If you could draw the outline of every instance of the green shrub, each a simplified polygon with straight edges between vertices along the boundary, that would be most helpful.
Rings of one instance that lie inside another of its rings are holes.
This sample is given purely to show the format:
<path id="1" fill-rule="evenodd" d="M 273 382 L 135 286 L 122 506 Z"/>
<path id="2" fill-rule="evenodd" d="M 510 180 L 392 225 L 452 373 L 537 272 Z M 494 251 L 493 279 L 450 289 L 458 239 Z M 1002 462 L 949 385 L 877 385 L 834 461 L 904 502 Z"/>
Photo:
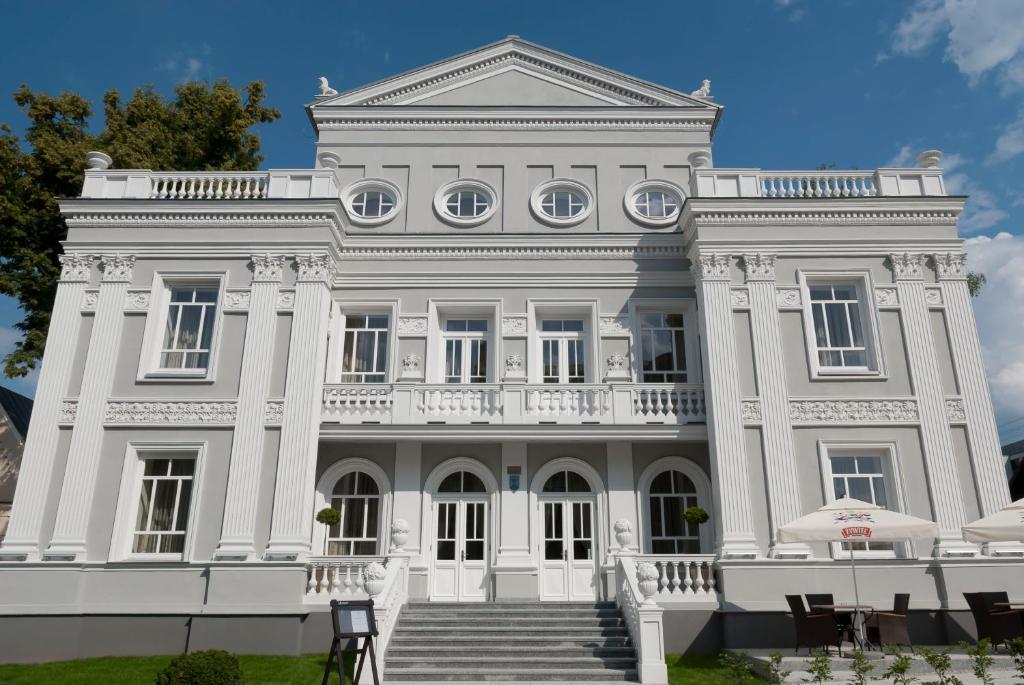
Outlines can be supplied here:
<path id="1" fill-rule="evenodd" d="M 691 506 L 684 511 L 683 516 L 688 523 L 695 525 L 700 525 L 707 522 L 709 519 L 709 514 L 702 508 L 698 506 Z"/>
<path id="2" fill-rule="evenodd" d="M 852 657 L 851 665 L 853 676 L 852 682 L 858 685 L 866 685 L 870 679 L 868 674 L 875 669 L 875 665 L 871 663 L 862 650 L 854 650 Z"/>
<path id="3" fill-rule="evenodd" d="M 767 678 L 768 682 L 773 683 L 780 684 L 784 682 L 791 672 L 783 669 L 782 666 L 784 657 L 782 653 L 778 651 L 772 651 L 769 657 L 769 661 L 767 665 Z"/>
<path id="4" fill-rule="evenodd" d="M 750 682 L 754 679 L 753 670 L 748 660 L 746 652 L 742 651 L 734 653 L 723 651 L 718 655 L 718 662 L 720 666 L 726 673 L 726 677 L 731 683 L 741 684 Z"/>
<path id="5" fill-rule="evenodd" d="M 812 678 L 811 682 L 818 683 L 824 683 L 832 679 L 833 674 L 831 666 L 831 662 L 829 654 L 824 651 L 818 650 L 813 653 L 813 657 L 807 662 L 807 670 Z"/>
<path id="6" fill-rule="evenodd" d="M 910 674 L 912 663 L 912 658 L 908 655 L 901 652 L 899 646 L 894 645 L 890 645 L 887 649 L 888 654 L 894 658 L 888 669 L 883 675 L 883 679 L 896 685 L 910 685 L 918 680 Z"/>
<path id="7" fill-rule="evenodd" d="M 155 685 L 240 685 L 243 681 L 241 668 L 237 657 L 223 650 L 206 650 L 176 656 L 165 669 L 157 675 Z"/>
<path id="8" fill-rule="evenodd" d="M 319 511 L 316 515 L 316 521 L 327 526 L 332 526 L 336 525 L 340 522 L 341 516 L 339 511 L 335 509 L 328 507 Z"/>

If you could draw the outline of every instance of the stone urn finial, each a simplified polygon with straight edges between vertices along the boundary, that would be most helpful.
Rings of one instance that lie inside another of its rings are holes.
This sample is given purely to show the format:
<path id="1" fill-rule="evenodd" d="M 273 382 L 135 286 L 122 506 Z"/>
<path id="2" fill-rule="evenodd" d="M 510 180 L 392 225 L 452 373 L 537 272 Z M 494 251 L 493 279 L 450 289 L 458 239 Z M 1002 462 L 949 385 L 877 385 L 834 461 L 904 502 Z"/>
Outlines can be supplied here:
<path id="1" fill-rule="evenodd" d="M 619 519 L 614 524 L 615 537 L 621 549 L 627 549 L 630 545 L 633 539 L 631 522 L 627 519 Z"/>
<path id="2" fill-rule="evenodd" d="M 643 595 L 643 604 L 648 605 L 655 604 L 654 596 L 658 591 L 660 574 L 656 565 L 649 562 L 641 562 L 637 567 L 637 571 L 638 583 L 640 591 Z"/>
<path id="3" fill-rule="evenodd" d="M 91 151 L 86 153 L 86 158 L 87 170 L 106 170 L 112 165 L 112 158 L 104 152 L 98 151 Z"/>
<path id="4" fill-rule="evenodd" d="M 379 595 L 383 591 L 386 574 L 386 570 L 385 566 L 377 562 L 372 562 L 365 567 L 365 587 L 368 594 L 372 597 Z"/>
<path id="5" fill-rule="evenodd" d="M 916 159 L 920 167 L 928 169 L 938 167 L 943 154 L 940 150 L 926 150 L 919 153 Z"/>
<path id="6" fill-rule="evenodd" d="M 407 544 L 409 536 L 409 525 L 407 521 L 403 519 L 397 519 L 392 523 L 391 531 L 392 551 L 399 552 L 404 550 L 405 543 Z"/>
<path id="7" fill-rule="evenodd" d="M 694 169 L 706 168 L 712 166 L 712 160 L 710 150 L 698 150 L 691 153 L 688 157 L 691 167 Z"/>

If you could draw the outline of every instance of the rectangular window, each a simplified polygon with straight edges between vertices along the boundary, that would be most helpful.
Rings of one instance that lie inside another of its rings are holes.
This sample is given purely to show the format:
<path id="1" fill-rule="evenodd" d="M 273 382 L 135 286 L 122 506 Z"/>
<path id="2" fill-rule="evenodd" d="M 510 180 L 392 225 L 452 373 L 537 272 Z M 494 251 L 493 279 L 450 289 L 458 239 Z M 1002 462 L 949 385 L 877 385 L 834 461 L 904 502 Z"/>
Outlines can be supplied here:
<path id="1" fill-rule="evenodd" d="M 486 383 L 488 379 L 488 322 L 484 319 L 449 319 L 445 321 L 443 335 L 445 346 L 445 370 L 444 375 L 445 383 Z"/>
<path id="2" fill-rule="evenodd" d="M 542 383 L 584 383 L 586 374 L 585 343 L 583 320 L 562 320 L 541 320 L 540 331 L 542 358 Z"/>
<path id="3" fill-rule="evenodd" d="M 855 450 L 845 450 L 828 454 L 832 493 L 835 499 L 847 497 L 875 504 L 882 507 L 895 509 L 890 493 L 892 487 L 887 457 L 875 452 Z M 870 542 L 841 543 L 843 551 L 849 552 L 852 544 L 854 551 L 877 552 L 894 552 L 894 543 Z"/>
<path id="4" fill-rule="evenodd" d="M 642 367 L 641 382 L 658 383 L 686 383 L 688 378 L 686 365 L 684 319 L 682 314 L 649 313 L 640 315 L 640 340 Z"/>
<path id="5" fill-rule="evenodd" d="M 868 350 L 864 328 L 865 321 L 860 287 L 855 283 L 812 283 L 808 286 L 818 366 L 823 369 L 865 370 L 869 368 Z"/>
<path id="6" fill-rule="evenodd" d="M 143 465 L 131 547 L 132 554 L 183 555 L 189 522 L 196 461 L 194 455 L 184 455 L 155 452 L 139 454 Z"/>
<path id="7" fill-rule="evenodd" d="M 346 316 L 341 376 L 340 383 L 385 383 L 387 376 L 388 341 L 389 335 L 389 315 L 364 315 L 352 314 Z"/>
<path id="8" fill-rule="evenodd" d="M 190 285 L 174 284 L 167 288 L 168 302 L 159 358 L 159 370 L 173 372 L 205 371 L 209 368 L 219 289 L 218 284 Z"/>

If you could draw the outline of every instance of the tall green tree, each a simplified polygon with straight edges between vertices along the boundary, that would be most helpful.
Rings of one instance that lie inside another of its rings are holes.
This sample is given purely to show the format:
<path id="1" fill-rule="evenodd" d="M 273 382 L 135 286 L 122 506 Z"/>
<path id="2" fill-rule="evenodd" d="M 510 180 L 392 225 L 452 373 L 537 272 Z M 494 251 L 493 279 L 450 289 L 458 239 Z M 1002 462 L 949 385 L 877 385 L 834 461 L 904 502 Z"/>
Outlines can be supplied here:
<path id="1" fill-rule="evenodd" d="M 7 124 L 0 124 L 0 292 L 18 299 L 25 316 L 16 325 L 24 337 L 4 359 L 4 373 L 10 377 L 24 376 L 36 366 L 43 352 L 60 269 L 58 259 L 67 230 L 56 199 L 77 196 L 82 186 L 86 151 L 101 150 L 113 157 L 113 167 L 161 170 L 255 170 L 262 161 L 259 136 L 252 127 L 279 119 L 280 111 L 263 105 L 266 95 L 263 83 L 256 81 L 238 90 L 225 80 L 210 83 L 190 81 L 175 87 L 173 98 L 165 98 L 151 87 L 139 88 L 125 103 L 116 89 L 107 92 L 103 97 L 104 129 L 94 134 L 88 130 L 93 111 L 91 103 L 76 93 L 64 92 L 54 96 L 21 86 L 13 98 L 29 120 L 23 142 Z"/>

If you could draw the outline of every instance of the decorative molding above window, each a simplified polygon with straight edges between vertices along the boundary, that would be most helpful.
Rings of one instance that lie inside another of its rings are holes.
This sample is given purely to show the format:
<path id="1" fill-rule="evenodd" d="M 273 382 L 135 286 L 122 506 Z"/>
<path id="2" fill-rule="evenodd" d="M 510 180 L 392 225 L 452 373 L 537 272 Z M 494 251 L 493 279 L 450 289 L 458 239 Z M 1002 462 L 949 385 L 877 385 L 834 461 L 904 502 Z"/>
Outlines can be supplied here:
<path id="1" fill-rule="evenodd" d="M 492 186 L 480 180 L 460 178 L 443 185 L 436 193 L 434 199 L 434 210 L 444 222 L 457 227 L 471 227 L 484 223 L 495 214 L 499 205 L 498 195 Z"/>
<path id="2" fill-rule="evenodd" d="M 281 425 L 283 421 L 284 409 L 284 399 L 276 399 L 274 400 L 267 400 L 264 409 L 264 421 L 265 425 Z"/>
<path id="3" fill-rule="evenodd" d="M 124 308 L 130 312 L 145 312 L 149 309 L 151 294 L 147 289 L 146 291 L 129 291 L 126 296 Z"/>
<path id="4" fill-rule="evenodd" d="M 352 183 L 343 191 L 341 199 L 350 220 L 353 224 L 361 226 L 377 226 L 392 220 L 398 215 L 403 199 L 400 189 L 394 184 L 386 180 L 378 178 L 367 178 Z"/>
<path id="5" fill-rule="evenodd" d="M 685 194 L 681 188 L 673 183 L 662 180 L 644 180 L 629 186 L 624 197 L 624 204 L 626 212 L 633 220 L 641 224 L 654 227 L 670 226 L 678 221 Z"/>
<path id="6" fill-rule="evenodd" d="M 425 337 L 428 332 L 428 317 L 424 315 L 422 316 L 405 316 L 399 317 L 396 329 L 398 335 L 404 337 Z"/>
<path id="7" fill-rule="evenodd" d="M 898 424 L 919 422 L 918 401 L 907 397 L 906 399 L 852 399 L 838 400 L 798 399 L 790 400 L 790 418 L 794 424 L 807 425 L 842 424 Z"/>
<path id="8" fill-rule="evenodd" d="M 536 218 L 546 224 L 556 227 L 565 227 L 575 225 L 585 220 L 593 212 L 594 200 L 591 191 L 584 184 L 571 179 L 559 178 L 542 183 L 535 188 L 530 197 L 530 207 Z"/>
<path id="9" fill-rule="evenodd" d="M 526 337 L 528 330 L 528 324 L 526 315 L 506 316 L 502 318 L 502 335 L 505 337 Z"/>
<path id="10" fill-rule="evenodd" d="M 58 410 L 57 424 L 61 425 L 73 425 L 77 417 L 78 401 L 76 400 L 63 400 Z"/>
<path id="11" fill-rule="evenodd" d="M 779 309 L 800 309 L 802 305 L 801 291 L 799 287 L 776 287 L 776 301 Z"/>
<path id="12" fill-rule="evenodd" d="M 762 423 L 762 416 L 760 400 L 756 399 L 743 399 L 741 402 L 741 417 L 744 424 L 753 425 L 757 425 Z"/>
<path id="13" fill-rule="evenodd" d="M 734 309 L 750 309 L 750 301 L 749 290 L 745 287 L 733 287 L 730 292 L 731 304 Z"/>
<path id="14" fill-rule="evenodd" d="M 225 312 L 240 313 L 246 312 L 249 308 L 251 294 L 248 289 L 230 289 L 225 291 L 223 308 Z"/>
<path id="15" fill-rule="evenodd" d="M 614 316 L 600 316 L 599 330 L 602 337 L 629 337 L 631 332 L 628 317 Z"/>
<path id="16" fill-rule="evenodd" d="M 963 424 L 967 421 L 963 398 L 957 397 L 949 397 L 945 399 L 945 405 L 948 419 L 951 424 Z"/>
<path id="17" fill-rule="evenodd" d="M 237 401 L 225 401 L 200 402 L 188 401 L 155 402 L 137 401 L 111 401 L 106 404 L 104 423 L 110 425 L 173 425 L 177 426 L 200 425 L 234 425 L 237 413 Z"/>
<path id="18" fill-rule="evenodd" d="M 874 290 L 876 305 L 880 308 L 899 308 L 898 288 L 893 287 L 876 287 Z"/>
<path id="19" fill-rule="evenodd" d="M 930 286 L 925 288 L 925 298 L 926 304 L 933 308 L 941 308 L 943 305 L 943 300 L 941 287 L 935 286 Z"/>

